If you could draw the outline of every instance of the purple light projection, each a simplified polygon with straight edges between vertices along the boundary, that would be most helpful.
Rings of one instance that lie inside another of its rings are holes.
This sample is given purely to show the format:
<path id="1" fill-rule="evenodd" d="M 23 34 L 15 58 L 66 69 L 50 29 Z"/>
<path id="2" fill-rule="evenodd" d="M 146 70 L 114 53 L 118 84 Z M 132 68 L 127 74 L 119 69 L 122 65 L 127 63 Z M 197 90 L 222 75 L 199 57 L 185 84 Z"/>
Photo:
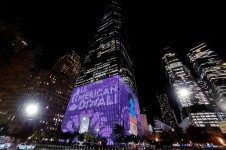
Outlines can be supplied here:
<path id="1" fill-rule="evenodd" d="M 138 101 L 136 95 L 132 91 L 126 84 L 119 75 L 111 77 L 84 85 L 79 87 L 74 88 L 62 123 L 62 132 L 74 132 L 85 131 L 93 133 L 97 136 L 98 134 L 102 137 L 106 137 L 108 141 L 107 145 L 113 145 L 115 137 L 116 136 L 112 133 L 115 126 L 117 124 L 124 126 L 125 130 L 125 135 L 129 135 L 131 132 L 131 123 L 135 126 L 137 131 L 131 133 L 137 133 L 141 138 L 142 134 L 140 119 L 140 114 Z M 89 127 L 81 125 L 82 119 L 86 119 L 84 118 L 89 118 Z M 131 107 L 134 109 L 135 115 L 130 113 Z M 134 105 L 130 106 L 131 98 L 134 102 Z"/>

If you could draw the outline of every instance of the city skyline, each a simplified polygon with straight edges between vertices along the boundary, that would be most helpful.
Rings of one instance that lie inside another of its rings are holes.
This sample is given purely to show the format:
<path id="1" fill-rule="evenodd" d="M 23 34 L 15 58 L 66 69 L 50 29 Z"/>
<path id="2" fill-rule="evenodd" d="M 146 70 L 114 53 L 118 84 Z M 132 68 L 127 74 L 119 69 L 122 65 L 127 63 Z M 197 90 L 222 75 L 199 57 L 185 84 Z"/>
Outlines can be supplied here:
<path id="1" fill-rule="evenodd" d="M 186 63 L 185 59 L 180 57 L 185 53 L 181 52 L 191 48 L 203 42 L 205 42 L 219 54 L 225 60 L 226 45 L 223 41 L 223 36 L 226 31 L 222 27 L 224 24 L 220 14 L 222 10 L 215 12 L 203 12 L 194 6 L 193 12 L 188 8 L 183 9 L 183 7 L 176 9 L 177 12 L 170 11 L 170 7 L 158 5 L 159 10 L 148 5 L 132 2 L 126 0 L 124 10 L 127 16 L 125 21 L 130 48 L 129 52 L 135 68 L 135 74 L 137 85 L 138 95 L 141 107 L 148 106 L 146 110 L 151 109 L 152 115 L 159 111 L 155 107 L 157 103 L 156 97 L 158 93 L 170 92 L 169 87 L 163 67 L 161 63 L 162 59 L 162 55 L 160 51 L 169 46 L 174 50 L 179 53 L 179 57 Z M 69 50 L 73 50 L 80 55 L 83 60 L 84 54 L 88 52 L 90 44 L 93 42 L 93 38 L 98 26 L 107 2 L 101 1 L 96 2 L 88 1 L 72 4 L 65 4 L 61 7 L 59 3 L 56 7 L 41 3 L 35 4 L 29 4 L 30 7 L 20 5 L 15 8 L 9 5 L 1 5 L 1 10 L 4 18 L 11 20 L 19 17 L 20 19 L 15 22 L 20 24 L 21 31 L 27 40 L 28 44 L 32 45 L 36 45 L 40 44 L 43 48 L 43 54 L 39 60 L 38 59 L 40 68 L 50 68 L 57 59 Z M 90 5 L 86 5 L 86 2 L 89 2 Z M 183 18 L 179 16 L 182 14 Z"/>

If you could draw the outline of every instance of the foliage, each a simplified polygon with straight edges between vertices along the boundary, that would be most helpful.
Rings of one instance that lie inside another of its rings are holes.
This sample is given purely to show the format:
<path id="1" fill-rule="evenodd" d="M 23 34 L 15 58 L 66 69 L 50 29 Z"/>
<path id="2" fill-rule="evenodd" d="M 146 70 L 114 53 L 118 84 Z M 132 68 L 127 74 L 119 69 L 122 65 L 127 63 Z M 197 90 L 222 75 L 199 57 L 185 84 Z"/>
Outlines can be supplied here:
<path id="1" fill-rule="evenodd" d="M 45 138 L 51 139 L 56 142 L 58 142 L 60 138 L 61 134 L 61 127 L 60 124 L 57 128 L 57 130 L 53 130 L 48 133 L 47 133 Z"/>
<path id="2" fill-rule="evenodd" d="M 118 124 L 116 124 L 115 129 L 114 127 L 113 133 L 116 135 L 124 135 L 124 127 Z"/>
<path id="3" fill-rule="evenodd" d="M 183 134 L 183 129 L 178 126 L 176 126 L 173 131 L 171 130 L 166 131 L 162 131 L 162 133 L 160 133 L 160 140 L 162 140 L 162 143 L 166 144 L 179 143 L 187 143 L 187 139 L 184 133 Z"/>
<path id="4" fill-rule="evenodd" d="M 65 133 L 61 132 L 60 137 L 60 139 L 65 139 L 63 140 L 72 139 L 74 137 L 73 134 L 72 134 L 69 132 L 63 132 Z"/>
<path id="5" fill-rule="evenodd" d="M 136 136 L 132 134 L 130 135 L 125 137 L 125 141 L 127 142 L 131 142 L 138 143 L 141 139 L 140 140 L 139 136 Z"/>
<path id="6" fill-rule="evenodd" d="M 0 136 L 4 135 L 8 135 L 8 129 L 9 127 L 7 123 L 2 122 L 1 124 L 0 122 Z"/>
<path id="7" fill-rule="evenodd" d="M 0 123 L 3 124 L 3 123 L 7 123 L 8 119 L 7 119 L 5 114 L 0 114 Z"/>
<path id="8" fill-rule="evenodd" d="M 102 138 L 102 143 L 101 141 L 102 146 L 106 146 L 107 142 L 107 139 L 106 138 Z"/>
<path id="9" fill-rule="evenodd" d="M 174 129 L 174 131 L 170 130 L 169 133 L 172 133 L 169 135 L 173 138 L 173 142 L 182 143 L 187 143 L 187 139 L 185 133 L 184 135 L 183 129 L 178 126 L 177 125 Z"/>
<path id="10" fill-rule="evenodd" d="M 3 135 L 8 135 L 8 132 L 9 126 L 6 116 L 5 118 L 5 114 L 0 114 L 0 136 Z"/>
<path id="11" fill-rule="evenodd" d="M 185 133 L 188 138 L 188 140 L 192 142 L 193 143 L 212 143 L 216 145 L 222 145 L 222 144 L 219 139 L 220 138 L 224 139 L 224 135 L 218 130 L 211 127 L 201 129 L 201 128 L 193 126 L 194 125 L 190 125 L 186 130 Z"/>
<path id="12" fill-rule="evenodd" d="M 114 129 L 113 128 L 113 133 L 114 133 L 116 138 L 115 142 L 122 143 L 120 142 L 124 142 L 124 127 L 118 124 L 117 123 Z"/>
<path id="13" fill-rule="evenodd" d="M 31 137 L 35 132 L 34 133 L 35 130 L 33 125 L 28 123 L 25 127 L 24 125 L 19 131 L 18 129 L 18 132 L 12 135 L 13 137 L 21 139 L 23 141 L 28 139 L 28 137 Z"/>
<path id="14" fill-rule="evenodd" d="M 185 134 L 187 136 L 188 140 L 192 142 L 193 143 L 201 143 L 205 142 L 206 138 L 207 137 L 203 137 L 203 130 L 201 128 L 193 126 L 194 125 L 191 125 L 186 129 Z"/>
<path id="15" fill-rule="evenodd" d="M 54 133 L 51 138 L 55 141 L 57 141 L 58 142 L 60 138 L 61 132 L 58 131 L 54 132 Z"/>
<path id="16" fill-rule="evenodd" d="M 161 135 L 160 133 L 160 139 L 163 141 L 161 142 L 167 145 L 173 143 L 174 139 L 174 137 L 172 135 L 173 133 L 169 131 L 170 132 L 162 131 Z"/>
<path id="17" fill-rule="evenodd" d="M 42 131 L 36 131 L 36 132 L 32 134 L 31 139 L 37 140 L 40 141 L 45 137 L 45 133 Z"/>
<path id="18" fill-rule="evenodd" d="M 83 141 L 84 139 L 84 133 L 78 133 L 78 135 L 77 136 L 79 141 Z"/>
<path id="19" fill-rule="evenodd" d="M 154 132 L 152 133 L 151 133 L 143 135 L 142 139 L 146 141 L 155 141 L 156 139 L 160 139 L 160 134 Z"/>
<path id="20" fill-rule="evenodd" d="M 95 140 L 98 142 L 101 141 L 101 137 L 102 136 L 98 135 Z"/>
<path id="21" fill-rule="evenodd" d="M 86 139 L 86 141 L 90 142 L 94 142 L 94 134 L 90 133 L 85 133 L 84 135 L 84 139 Z"/>

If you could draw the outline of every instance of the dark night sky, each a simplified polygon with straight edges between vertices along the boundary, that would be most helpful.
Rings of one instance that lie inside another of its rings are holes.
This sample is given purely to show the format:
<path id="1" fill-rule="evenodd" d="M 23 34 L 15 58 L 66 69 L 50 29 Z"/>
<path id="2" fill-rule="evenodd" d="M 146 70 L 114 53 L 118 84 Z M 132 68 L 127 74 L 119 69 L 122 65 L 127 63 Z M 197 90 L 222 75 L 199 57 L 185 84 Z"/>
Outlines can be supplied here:
<path id="1" fill-rule="evenodd" d="M 123 20 L 125 24 L 125 29 L 128 35 L 130 47 L 131 49 L 129 53 L 134 64 L 140 104 L 141 107 L 145 107 L 149 114 L 149 118 L 158 113 L 156 98 L 157 93 L 162 93 L 166 92 L 171 93 L 161 62 L 162 52 L 163 48 L 168 46 L 180 54 L 182 59 L 186 51 L 201 42 L 206 42 L 211 48 L 215 50 L 226 60 L 226 27 L 225 18 L 226 10 L 219 7 L 225 5 L 217 3 L 217 6 L 212 3 L 207 4 L 207 2 L 201 4 L 195 3 L 162 3 L 164 2 L 155 3 L 148 1 L 139 1 L 125 0 L 124 5 L 124 9 L 126 18 Z M 12 20 L 18 24 L 23 35 L 27 40 L 30 45 L 36 45 L 40 44 L 43 48 L 43 54 L 38 60 L 40 68 L 50 68 L 57 59 L 68 51 L 73 50 L 83 58 L 84 54 L 88 51 L 91 43 L 97 30 L 100 20 L 103 15 L 104 7 L 108 1 L 104 0 L 79 0 L 81 1 L 67 2 L 64 1 L 48 3 L 39 1 L 33 2 L 21 2 L 6 4 L 0 4 L 0 17 Z M 171 100 L 173 107 L 176 101 Z"/>

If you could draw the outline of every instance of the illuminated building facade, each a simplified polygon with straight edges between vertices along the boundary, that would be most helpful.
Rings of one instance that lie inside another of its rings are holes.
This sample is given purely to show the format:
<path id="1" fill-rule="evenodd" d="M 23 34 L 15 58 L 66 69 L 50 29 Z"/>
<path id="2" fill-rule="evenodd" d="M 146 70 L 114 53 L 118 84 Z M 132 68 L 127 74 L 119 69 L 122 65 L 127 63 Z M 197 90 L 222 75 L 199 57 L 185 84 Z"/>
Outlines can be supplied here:
<path id="1" fill-rule="evenodd" d="M 147 118 L 146 114 L 140 114 L 141 116 L 141 124 L 143 135 L 147 135 L 149 133 L 148 126 Z"/>
<path id="2" fill-rule="evenodd" d="M 65 55 L 60 58 L 50 70 L 43 71 L 38 75 L 34 77 L 27 88 L 27 89 L 23 90 L 20 95 L 16 97 L 17 103 L 17 107 L 21 105 L 21 106 L 18 112 L 12 120 L 10 124 L 10 133 L 16 133 L 24 128 L 26 128 L 29 124 L 33 125 L 34 129 L 44 131 L 47 133 L 53 130 L 57 130 L 63 119 L 65 111 L 71 95 L 73 88 L 75 82 L 78 76 L 81 66 L 80 61 L 80 57 L 73 52 Z M 27 119 L 30 119 L 24 111 L 26 106 L 24 103 L 28 104 L 29 103 L 38 103 L 38 113 L 31 121 Z"/>
<path id="3" fill-rule="evenodd" d="M 211 101 L 204 91 L 206 90 L 204 89 L 199 85 L 201 85 L 200 80 L 194 78 L 190 71 L 177 57 L 175 53 L 174 53 L 169 52 L 164 55 L 163 59 L 165 66 L 165 70 L 171 86 L 175 91 L 179 108 L 181 113 L 181 117 L 182 121 L 188 118 L 193 125 L 200 127 L 204 127 L 209 126 L 214 127 L 218 127 L 217 123 L 221 120 L 221 119 L 226 117 L 224 113 L 216 113 L 214 110 L 214 106 L 212 102 L 209 101 Z M 186 90 L 187 91 L 187 95 L 180 94 L 182 90 Z"/>
<path id="4" fill-rule="evenodd" d="M 79 77 L 76 83 L 62 123 L 61 129 L 65 132 L 71 132 L 77 131 L 81 133 L 87 132 L 91 132 L 96 135 L 100 135 L 107 138 L 109 146 L 110 145 L 114 144 L 115 139 L 115 135 L 113 134 L 113 130 L 117 124 L 118 124 L 124 127 L 124 134 L 127 135 L 132 134 L 142 136 L 140 113 L 135 80 L 132 61 L 131 61 L 127 52 L 129 48 L 125 40 L 124 33 L 122 29 L 122 11 L 121 5 L 118 1 L 113 0 L 107 8 L 96 34 L 95 40 L 91 46 L 91 49 L 85 57 L 80 73 Z"/>
<path id="5" fill-rule="evenodd" d="M 195 71 L 199 77 L 200 77 L 204 84 L 206 89 L 206 93 L 210 95 L 215 102 L 222 111 L 226 111 L 226 64 L 223 60 L 219 58 L 217 54 L 204 43 L 201 44 L 195 47 L 190 50 L 187 56 Z"/>
<path id="6" fill-rule="evenodd" d="M 178 124 L 177 121 L 174 111 L 170 106 L 167 95 L 165 94 L 160 94 L 162 95 L 158 95 L 157 98 L 160 105 L 161 117 L 162 121 L 169 126 L 173 128 Z"/>

